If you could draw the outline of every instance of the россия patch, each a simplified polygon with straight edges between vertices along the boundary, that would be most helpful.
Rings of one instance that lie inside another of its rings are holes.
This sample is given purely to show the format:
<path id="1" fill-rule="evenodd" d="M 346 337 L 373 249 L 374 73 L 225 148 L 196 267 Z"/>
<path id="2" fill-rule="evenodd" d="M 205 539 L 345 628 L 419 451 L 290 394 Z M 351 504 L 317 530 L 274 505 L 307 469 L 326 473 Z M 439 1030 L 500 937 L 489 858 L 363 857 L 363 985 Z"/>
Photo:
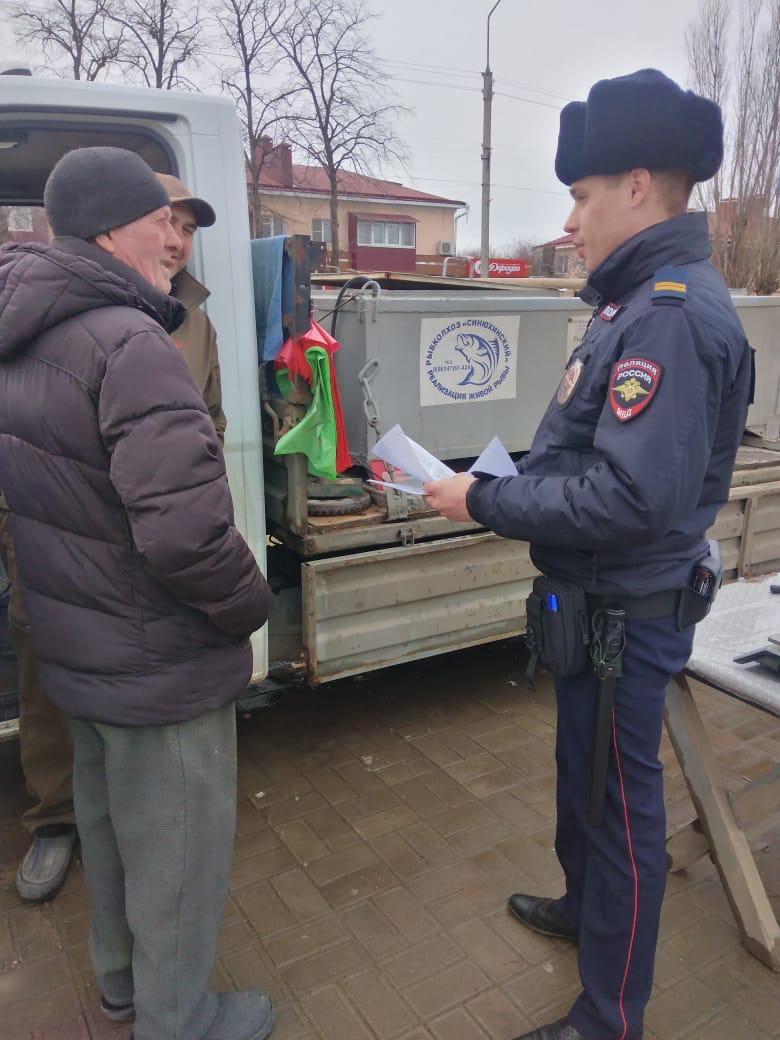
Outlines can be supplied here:
<path id="1" fill-rule="evenodd" d="M 613 412 L 620 422 L 626 422 L 636 417 L 649 405 L 656 393 L 661 380 L 663 369 L 657 362 L 635 357 L 621 360 L 613 366 L 609 387 L 609 401 Z"/>

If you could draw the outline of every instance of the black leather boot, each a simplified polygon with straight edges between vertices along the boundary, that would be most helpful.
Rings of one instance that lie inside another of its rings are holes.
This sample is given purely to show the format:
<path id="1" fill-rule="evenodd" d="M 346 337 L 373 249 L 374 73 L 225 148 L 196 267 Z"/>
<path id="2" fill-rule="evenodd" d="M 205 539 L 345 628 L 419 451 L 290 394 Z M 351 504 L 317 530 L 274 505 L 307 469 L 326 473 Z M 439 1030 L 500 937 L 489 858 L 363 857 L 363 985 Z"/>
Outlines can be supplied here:
<path id="1" fill-rule="evenodd" d="M 585 1038 L 572 1026 L 561 1020 L 561 1021 L 540 1027 L 517 1038 L 517 1040 L 585 1040 Z"/>
<path id="2" fill-rule="evenodd" d="M 508 908 L 515 917 L 528 927 L 540 934 L 551 937 L 564 939 L 576 942 L 578 938 L 578 932 L 559 912 L 556 901 L 550 898 L 538 897 L 517 893 L 510 896 L 508 902 Z"/>

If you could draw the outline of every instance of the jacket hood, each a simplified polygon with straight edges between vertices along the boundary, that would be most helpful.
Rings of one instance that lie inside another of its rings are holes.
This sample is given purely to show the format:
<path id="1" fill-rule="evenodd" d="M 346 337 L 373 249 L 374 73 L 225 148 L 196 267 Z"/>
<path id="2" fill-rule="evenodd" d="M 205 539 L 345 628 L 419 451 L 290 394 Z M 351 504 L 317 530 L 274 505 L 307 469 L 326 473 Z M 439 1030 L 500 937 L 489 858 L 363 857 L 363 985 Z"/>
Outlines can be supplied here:
<path id="1" fill-rule="evenodd" d="M 0 359 L 22 349 L 49 329 L 77 315 L 105 306 L 126 306 L 141 310 L 168 331 L 183 320 L 183 306 L 149 284 L 136 272 L 91 243 L 76 239 L 59 238 L 51 244 L 35 243 L 11 244 L 0 247 Z"/>

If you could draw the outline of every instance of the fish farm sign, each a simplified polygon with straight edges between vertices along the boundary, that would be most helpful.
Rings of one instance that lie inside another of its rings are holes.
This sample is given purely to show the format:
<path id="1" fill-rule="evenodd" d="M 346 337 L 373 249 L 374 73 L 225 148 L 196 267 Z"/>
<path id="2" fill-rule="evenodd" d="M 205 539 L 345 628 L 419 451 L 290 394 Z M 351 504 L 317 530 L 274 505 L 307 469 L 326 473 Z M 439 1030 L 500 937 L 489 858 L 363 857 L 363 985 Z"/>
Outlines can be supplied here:
<path id="1" fill-rule="evenodd" d="M 519 316 L 483 317 L 472 316 L 457 318 L 424 318 L 421 323 L 421 341 L 420 402 L 422 406 L 487 401 L 517 397 L 516 367 Z"/>

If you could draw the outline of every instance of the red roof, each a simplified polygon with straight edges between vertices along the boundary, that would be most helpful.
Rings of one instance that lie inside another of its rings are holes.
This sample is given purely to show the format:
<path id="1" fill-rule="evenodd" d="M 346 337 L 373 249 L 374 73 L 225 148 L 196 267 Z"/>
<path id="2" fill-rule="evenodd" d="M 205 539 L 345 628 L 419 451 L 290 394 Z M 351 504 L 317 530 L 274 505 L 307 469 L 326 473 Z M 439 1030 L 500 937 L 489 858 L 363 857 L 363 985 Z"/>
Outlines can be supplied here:
<path id="1" fill-rule="evenodd" d="M 367 176 L 349 171 L 341 171 L 338 176 L 338 189 L 340 194 L 380 198 L 411 202 L 429 202 L 458 207 L 466 206 L 463 201 L 446 198 L 416 190 L 400 183 Z M 273 189 L 290 193 L 307 192 L 330 194 L 330 188 L 326 172 L 323 168 L 292 164 L 292 186 L 286 185 L 280 177 L 281 172 L 278 167 L 269 165 L 263 167 L 260 180 L 260 188 Z"/>
<path id="2" fill-rule="evenodd" d="M 553 240 L 544 243 L 534 248 L 541 248 L 573 245 L 573 238 L 571 234 L 566 234 Z"/>

